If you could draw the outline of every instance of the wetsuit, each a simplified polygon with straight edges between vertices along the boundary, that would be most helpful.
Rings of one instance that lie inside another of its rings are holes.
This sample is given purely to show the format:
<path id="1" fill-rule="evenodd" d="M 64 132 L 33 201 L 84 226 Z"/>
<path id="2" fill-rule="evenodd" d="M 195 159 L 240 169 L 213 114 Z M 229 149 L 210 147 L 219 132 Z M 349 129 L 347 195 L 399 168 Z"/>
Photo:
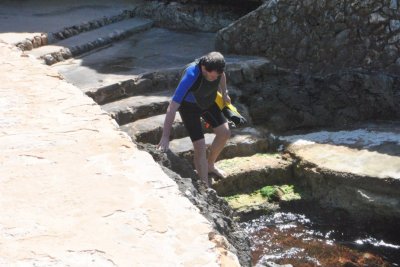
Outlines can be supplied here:
<path id="1" fill-rule="evenodd" d="M 192 142 L 205 138 L 201 124 L 201 117 L 214 128 L 219 126 L 227 122 L 221 111 L 215 102 L 216 97 L 221 77 L 219 77 L 214 81 L 208 81 L 202 76 L 200 65 L 196 62 L 192 62 L 185 70 L 180 82 L 173 95 L 172 100 L 180 104 L 179 113 L 192 141 Z"/>

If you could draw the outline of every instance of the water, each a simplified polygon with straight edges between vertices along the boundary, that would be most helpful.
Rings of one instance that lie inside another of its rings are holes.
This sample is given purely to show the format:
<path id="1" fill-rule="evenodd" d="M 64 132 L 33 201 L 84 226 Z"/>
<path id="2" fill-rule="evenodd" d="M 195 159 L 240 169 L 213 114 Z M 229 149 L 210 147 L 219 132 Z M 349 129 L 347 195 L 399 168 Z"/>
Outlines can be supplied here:
<path id="1" fill-rule="evenodd" d="M 299 213 L 285 212 L 277 212 L 270 215 L 266 215 L 241 223 L 241 224 L 252 240 L 252 259 L 254 266 L 258 264 L 262 265 L 268 262 L 273 262 L 279 264 L 291 264 L 296 267 L 321 266 L 327 267 L 348 266 L 400 266 L 400 240 L 391 242 L 375 237 L 369 233 L 360 230 L 357 226 L 351 225 L 339 219 L 335 214 L 331 214 L 335 219 L 326 219 L 325 214 L 323 216 L 313 215 L 308 216 Z"/>

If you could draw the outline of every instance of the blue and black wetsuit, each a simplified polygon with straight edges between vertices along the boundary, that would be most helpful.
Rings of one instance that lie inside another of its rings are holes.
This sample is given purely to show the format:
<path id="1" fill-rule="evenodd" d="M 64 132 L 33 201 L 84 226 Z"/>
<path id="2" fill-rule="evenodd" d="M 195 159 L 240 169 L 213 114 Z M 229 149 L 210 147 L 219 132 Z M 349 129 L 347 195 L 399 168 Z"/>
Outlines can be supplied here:
<path id="1" fill-rule="evenodd" d="M 196 62 L 192 62 L 185 70 L 180 82 L 173 95 L 172 100 L 180 104 L 179 113 L 192 141 L 193 142 L 204 138 L 204 134 L 202 129 L 200 117 L 201 117 L 214 128 L 219 126 L 227 122 L 221 111 L 215 102 L 216 97 L 221 77 L 220 77 L 214 81 L 208 81 L 202 76 L 200 65 Z"/>

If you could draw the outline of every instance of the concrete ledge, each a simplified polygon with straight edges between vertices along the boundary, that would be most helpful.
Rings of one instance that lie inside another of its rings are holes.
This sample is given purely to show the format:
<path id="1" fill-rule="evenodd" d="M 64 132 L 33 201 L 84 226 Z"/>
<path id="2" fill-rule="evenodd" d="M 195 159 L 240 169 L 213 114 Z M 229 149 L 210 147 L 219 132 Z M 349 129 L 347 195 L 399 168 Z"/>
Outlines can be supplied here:
<path id="1" fill-rule="evenodd" d="M 126 134 L 118 130 L 116 123 L 79 89 L 67 83 L 55 72 L 35 59 L 22 56 L 17 49 L 0 43 L 0 151 L 0 241 L 2 245 L 0 251 L 0 266 L 26 265 L 117 266 L 219 266 L 220 254 L 208 235 L 213 231 L 209 223 L 189 201 L 179 193 L 177 185 L 164 174 L 148 153 L 138 150 Z"/>

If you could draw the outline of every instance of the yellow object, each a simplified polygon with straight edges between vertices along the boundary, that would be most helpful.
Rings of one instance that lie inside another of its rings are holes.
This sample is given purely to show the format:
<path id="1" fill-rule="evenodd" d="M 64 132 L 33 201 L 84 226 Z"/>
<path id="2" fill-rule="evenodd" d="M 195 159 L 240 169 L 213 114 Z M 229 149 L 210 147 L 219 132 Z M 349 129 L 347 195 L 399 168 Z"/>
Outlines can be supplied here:
<path id="1" fill-rule="evenodd" d="M 231 110 L 238 113 L 237 108 L 236 110 L 236 106 L 235 108 L 231 103 L 229 104 L 224 103 L 224 101 L 221 93 L 219 92 L 217 92 L 217 95 L 215 101 L 220 109 L 221 110 L 223 110 L 224 107 L 226 107 Z"/>
<path id="2" fill-rule="evenodd" d="M 236 127 L 244 124 L 247 122 L 245 118 L 237 111 L 236 107 L 234 107 L 230 102 L 229 104 L 225 103 L 221 94 L 222 93 L 217 92 L 217 95 L 215 101 L 219 108 L 220 109 L 227 120 L 232 123 L 232 126 Z"/>

